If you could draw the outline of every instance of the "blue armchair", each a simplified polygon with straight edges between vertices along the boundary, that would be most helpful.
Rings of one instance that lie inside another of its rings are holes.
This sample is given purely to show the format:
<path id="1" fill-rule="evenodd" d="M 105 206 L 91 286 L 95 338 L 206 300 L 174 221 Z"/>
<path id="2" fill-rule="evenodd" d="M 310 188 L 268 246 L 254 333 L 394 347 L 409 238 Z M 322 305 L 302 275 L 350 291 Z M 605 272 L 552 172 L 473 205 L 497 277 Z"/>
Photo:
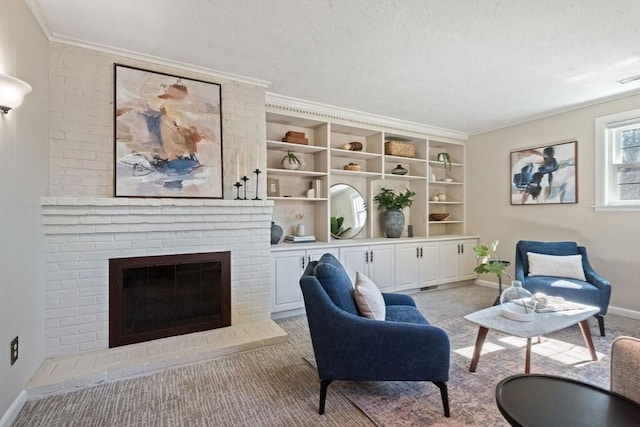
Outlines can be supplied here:
<path id="1" fill-rule="evenodd" d="M 515 271 L 516 279 L 522 282 L 523 287 L 532 293 L 541 292 L 547 295 L 563 297 L 567 300 L 599 307 L 601 311 L 595 316 L 598 321 L 600 336 L 605 336 L 604 321 L 604 316 L 607 312 L 611 293 L 611 286 L 609 282 L 595 272 L 588 261 L 586 247 L 578 246 L 576 242 L 567 241 L 563 242 L 550 242 L 528 241 L 523 240 L 516 243 Z M 586 281 L 570 278 L 547 276 L 529 276 L 529 267 L 528 252 L 540 254 L 560 256 L 577 255 L 582 255 L 582 267 Z"/>
<path id="2" fill-rule="evenodd" d="M 320 382 L 319 415 L 324 413 L 327 389 L 333 380 L 366 381 L 432 381 L 440 390 L 445 416 L 449 417 L 447 382 L 449 377 L 450 353 L 450 341 L 445 331 L 430 324 L 418 310 L 412 298 L 408 295 L 383 293 L 386 309 L 386 320 L 374 320 L 360 316 L 354 298 L 354 291 L 350 278 L 338 260 L 333 255 L 326 253 L 319 260 L 310 262 L 300 280 Z"/>

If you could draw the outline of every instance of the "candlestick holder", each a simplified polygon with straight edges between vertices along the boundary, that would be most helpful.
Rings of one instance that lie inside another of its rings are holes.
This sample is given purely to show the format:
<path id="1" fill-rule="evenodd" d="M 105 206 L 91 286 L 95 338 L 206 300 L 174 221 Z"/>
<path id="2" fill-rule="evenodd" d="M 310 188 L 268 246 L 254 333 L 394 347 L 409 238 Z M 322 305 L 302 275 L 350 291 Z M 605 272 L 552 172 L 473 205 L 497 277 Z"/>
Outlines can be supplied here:
<path id="1" fill-rule="evenodd" d="M 240 195 L 240 187 L 243 185 L 239 182 L 237 182 L 232 185 L 235 187 L 236 187 L 236 193 L 237 195 L 235 199 L 233 200 L 241 200 Z"/>
<path id="2" fill-rule="evenodd" d="M 244 176 L 240 179 L 244 182 L 243 183 L 244 196 L 243 200 L 247 200 L 247 181 L 251 180 L 246 176 Z"/>
<path id="3" fill-rule="evenodd" d="M 252 172 L 256 174 L 256 196 L 251 200 L 262 200 L 262 199 L 258 197 L 258 187 L 259 175 L 262 171 L 259 169 L 257 168 Z"/>

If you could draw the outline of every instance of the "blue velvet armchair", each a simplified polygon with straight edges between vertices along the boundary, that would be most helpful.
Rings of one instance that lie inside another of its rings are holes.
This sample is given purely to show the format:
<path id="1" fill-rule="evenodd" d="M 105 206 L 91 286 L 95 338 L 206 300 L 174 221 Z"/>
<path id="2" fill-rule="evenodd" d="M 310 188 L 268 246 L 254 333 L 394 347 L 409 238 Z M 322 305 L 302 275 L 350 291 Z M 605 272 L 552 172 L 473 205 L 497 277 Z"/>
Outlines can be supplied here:
<path id="1" fill-rule="evenodd" d="M 440 390 L 445 416 L 449 417 L 447 382 L 449 377 L 450 355 L 450 341 L 445 331 L 430 324 L 416 307 L 413 299 L 409 295 L 383 293 L 386 309 L 386 320 L 373 320 L 359 315 L 350 278 L 338 260 L 332 254 L 324 254 L 319 260 L 309 263 L 300 281 L 320 382 L 319 414 L 324 414 L 327 389 L 330 383 L 335 380 L 364 381 L 432 381 Z"/>
<path id="2" fill-rule="evenodd" d="M 522 282 L 523 287 L 533 293 L 539 292 L 553 296 L 560 296 L 569 301 L 600 307 L 600 312 L 595 315 L 598 322 L 601 337 L 605 336 L 604 317 L 607 313 L 611 292 L 611 286 L 609 282 L 594 271 L 588 260 L 586 248 L 582 246 L 578 246 L 576 242 L 567 241 L 561 242 L 551 242 L 529 241 L 522 240 L 516 244 L 515 271 L 516 279 Z M 582 255 L 582 267 L 586 281 L 570 278 L 547 276 L 529 276 L 529 269 L 528 252 L 540 254 L 560 256 L 575 255 Z"/>

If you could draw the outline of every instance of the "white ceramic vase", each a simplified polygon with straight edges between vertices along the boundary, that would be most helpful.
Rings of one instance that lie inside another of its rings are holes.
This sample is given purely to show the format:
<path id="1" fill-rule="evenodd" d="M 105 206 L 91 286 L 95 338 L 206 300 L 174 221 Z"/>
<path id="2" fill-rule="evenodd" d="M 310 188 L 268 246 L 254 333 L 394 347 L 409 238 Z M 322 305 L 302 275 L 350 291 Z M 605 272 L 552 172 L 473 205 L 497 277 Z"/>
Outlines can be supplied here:
<path id="1" fill-rule="evenodd" d="M 304 168 L 305 164 L 303 160 L 299 158 L 299 162 L 297 162 L 289 157 L 285 157 L 282 161 L 282 166 L 284 169 L 293 170 L 300 170 Z"/>

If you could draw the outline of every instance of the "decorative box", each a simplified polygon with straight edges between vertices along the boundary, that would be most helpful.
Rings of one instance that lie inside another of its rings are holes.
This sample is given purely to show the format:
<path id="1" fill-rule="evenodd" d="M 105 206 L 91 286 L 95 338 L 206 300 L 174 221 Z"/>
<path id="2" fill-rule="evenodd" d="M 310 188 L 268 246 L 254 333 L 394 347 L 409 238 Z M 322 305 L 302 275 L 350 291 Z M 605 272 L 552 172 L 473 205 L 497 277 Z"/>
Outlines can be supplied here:
<path id="1" fill-rule="evenodd" d="M 284 142 L 299 144 L 304 145 L 308 145 L 309 141 L 304 132 L 301 132 L 290 131 L 286 132 L 285 137 L 281 139 Z"/>
<path id="2" fill-rule="evenodd" d="M 399 141 L 386 141 L 385 144 L 385 154 L 395 156 L 412 158 L 415 157 L 415 146 L 410 143 Z"/>

